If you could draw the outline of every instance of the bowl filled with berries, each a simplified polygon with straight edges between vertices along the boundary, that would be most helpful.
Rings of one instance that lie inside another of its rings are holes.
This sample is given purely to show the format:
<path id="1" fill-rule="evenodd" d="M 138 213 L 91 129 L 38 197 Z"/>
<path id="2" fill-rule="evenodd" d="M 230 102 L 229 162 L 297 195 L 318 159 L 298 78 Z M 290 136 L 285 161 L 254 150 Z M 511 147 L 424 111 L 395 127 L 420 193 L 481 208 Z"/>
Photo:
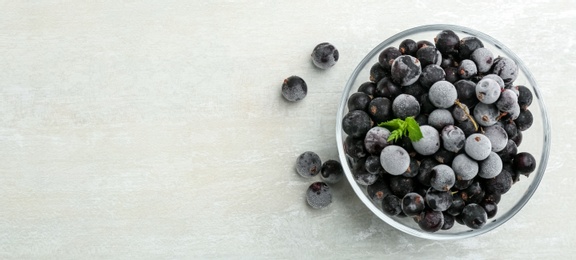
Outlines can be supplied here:
<path id="1" fill-rule="evenodd" d="M 505 223 L 521 210 L 535 192 L 544 175 L 550 148 L 550 126 L 540 91 L 533 77 L 519 57 L 497 40 L 482 32 L 455 25 L 436 24 L 416 27 L 401 32 L 385 40 L 366 55 L 353 72 L 346 84 L 337 114 L 336 134 L 340 160 L 346 177 L 362 202 L 378 217 L 398 230 L 421 238 L 444 240 L 471 237 L 485 233 Z"/>

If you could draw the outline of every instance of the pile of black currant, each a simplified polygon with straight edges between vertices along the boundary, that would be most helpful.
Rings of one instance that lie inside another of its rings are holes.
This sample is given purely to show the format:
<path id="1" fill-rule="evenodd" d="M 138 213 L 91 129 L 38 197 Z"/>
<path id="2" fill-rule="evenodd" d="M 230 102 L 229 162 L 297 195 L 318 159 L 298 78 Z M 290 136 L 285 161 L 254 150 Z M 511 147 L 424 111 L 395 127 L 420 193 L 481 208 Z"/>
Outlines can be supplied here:
<path id="1" fill-rule="evenodd" d="M 342 120 L 342 128 L 347 135 L 344 146 L 354 178 L 366 191 L 376 205 L 380 206 L 383 212 L 389 216 L 412 217 L 422 230 L 430 232 L 451 229 L 456 221 L 473 229 L 481 228 L 488 220 L 496 215 L 500 199 L 522 175 L 527 176 L 536 169 L 536 160 L 530 153 L 517 151 L 522 141 L 522 132 L 527 130 L 533 123 L 533 117 L 529 109 L 533 96 L 527 87 L 514 84 L 518 71 L 518 66 L 512 59 L 495 55 L 476 37 L 471 36 L 460 39 L 452 30 L 443 30 L 432 41 L 405 39 L 396 47 L 388 47 L 380 53 L 378 61 L 371 67 L 369 80 L 362 84 L 348 99 L 348 112 Z M 407 135 L 390 139 L 393 130 L 384 126 L 391 120 L 405 120 L 410 117 L 418 123 L 421 135 L 416 141 Z"/>
<path id="2" fill-rule="evenodd" d="M 320 174 L 322 181 L 315 181 L 309 186 L 306 192 L 306 198 L 307 202 L 312 208 L 319 209 L 324 208 L 332 203 L 332 190 L 329 185 L 338 183 L 344 175 L 343 169 L 341 163 L 335 160 L 327 160 L 323 162 L 317 153 L 310 151 L 306 151 L 297 157 L 295 169 L 300 176 L 310 179 Z M 339 58 L 339 52 L 335 46 L 327 42 L 323 42 L 315 46 L 311 54 L 311 61 L 317 68 L 325 70 L 330 68 L 335 65 Z M 308 88 L 306 83 L 300 76 L 294 75 L 285 79 L 282 84 L 281 91 L 282 96 L 289 102 L 298 102 L 306 97 Z"/>

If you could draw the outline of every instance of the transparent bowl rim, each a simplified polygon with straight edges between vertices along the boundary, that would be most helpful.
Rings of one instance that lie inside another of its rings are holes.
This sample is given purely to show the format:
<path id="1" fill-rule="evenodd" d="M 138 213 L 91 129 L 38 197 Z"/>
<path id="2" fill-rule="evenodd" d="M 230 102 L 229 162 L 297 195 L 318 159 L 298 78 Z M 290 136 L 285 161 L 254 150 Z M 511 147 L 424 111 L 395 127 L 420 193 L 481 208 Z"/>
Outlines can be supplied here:
<path id="1" fill-rule="evenodd" d="M 347 179 L 359 199 L 377 216 L 393 227 L 405 233 L 421 238 L 435 240 L 447 240 L 468 238 L 484 234 L 498 227 L 512 218 L 515 214 L 519 212 L 530 199 L 536 190 L 542 179 L 546 168 L 550 150 L 551 132 L 549 121 L 541 93 L 532 75 L 520 58 L 499 41 L 488 35 L 479 31 L 458 25 L 446 24 L 430 24 L 415 27 L 402 31 L 390 37 L 378 45 L 366 55 L 354 70 L 348 80 L 343 91 L 336 118 L 336 139 L 338 148 L 339 158 L 343 165 L 344 171 Z M 451 30 L 457 33 L 461 32 L 469 35 L 478 37 L 483 40 L 487 40 L 516 62 L 519 68 L 524 74 L 532 87 L 538 103 L 540 107 L 543 127 L 543 149 L 536 172 L 530 175 L 534 179 L 524 194 L 516 204 L 507 212 L 498 218 L 498 220 L 490 225 L 480 229 L 459 233 L 431 233 L 411 228 L 400 223 L 386 215 L 371 202 L 356 183 L 348 166 L 345 152 L 343 148 L 342 129 L 341 123 L 347 104 L 348 95 L 354 86 L 355 81 L 362 70 L 378 52 L 395 41 L 416 33 L 431 31 L 440 31 L 442 30 Z"/>

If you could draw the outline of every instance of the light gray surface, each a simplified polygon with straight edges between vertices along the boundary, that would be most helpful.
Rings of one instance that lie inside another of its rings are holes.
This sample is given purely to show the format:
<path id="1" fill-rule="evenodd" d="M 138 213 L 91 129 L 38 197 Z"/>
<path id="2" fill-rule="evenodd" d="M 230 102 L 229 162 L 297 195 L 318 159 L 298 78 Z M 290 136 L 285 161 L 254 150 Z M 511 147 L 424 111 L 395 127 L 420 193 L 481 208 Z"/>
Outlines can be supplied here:
<path id="1" fill-rule="evenodd" d="M 529 258 L 567 258 L 576 253 L 576 234 L 573 160 L 575 156 L 574 114 L 576 57 L 576 4 L 571 1 L 400 1 L 289 1 L 278 3 L 260 1 L 111 1 L 0 1 L 0 259 L 48 258 L 52 259 L 75 258 L 326 258 L 359 259 L 383 258 L 494 259 Z M 546 175 L 532 200 L 509 222 L 486 235 L 462 241 L 437 242 L 413 238 L 391 228 L 365 208 L 345 181 L 334 187 L 334 203 L 324 210 L 314 210 L 307 206 L 303 195 L 310 182 L 294 172 L 295 157 L 306 150 L 316 151 L 324 160 L 337 158 L 334 129 L 336 108 L 348 76 L 364 55 L 384 39 L 404 29 L 428 23 L 454 23 L 486 32 L 506 45 L 522 58 L 540 85 L 552 123 L 552 148 Z M 324 72 L 313 67 L 309 55 L 313 47 L 324 40 L 337 45 L 342 57 L 336 66 Z M 310 86 L 307 98 L 296 104 L 287 103 L 279 96 L 282 79 L 294 74 L 304 77 Z"/>

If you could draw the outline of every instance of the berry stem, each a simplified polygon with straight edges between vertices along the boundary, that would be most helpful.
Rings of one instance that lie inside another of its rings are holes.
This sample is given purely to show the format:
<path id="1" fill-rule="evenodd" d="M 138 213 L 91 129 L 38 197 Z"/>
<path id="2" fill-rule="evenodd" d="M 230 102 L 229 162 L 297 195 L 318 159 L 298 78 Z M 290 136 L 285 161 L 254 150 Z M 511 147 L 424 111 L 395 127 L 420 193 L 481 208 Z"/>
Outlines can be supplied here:
<path id="1" fill-rule="evenodd" d="M 455 102 L 455 104 L 463 110 L 465 114 L 468 118 L 473 124 L 476 131 L 478 131 L 478 126 L 474 119 L 473 118 L 464 108 L 461 102 L 457 99 Z"/>

